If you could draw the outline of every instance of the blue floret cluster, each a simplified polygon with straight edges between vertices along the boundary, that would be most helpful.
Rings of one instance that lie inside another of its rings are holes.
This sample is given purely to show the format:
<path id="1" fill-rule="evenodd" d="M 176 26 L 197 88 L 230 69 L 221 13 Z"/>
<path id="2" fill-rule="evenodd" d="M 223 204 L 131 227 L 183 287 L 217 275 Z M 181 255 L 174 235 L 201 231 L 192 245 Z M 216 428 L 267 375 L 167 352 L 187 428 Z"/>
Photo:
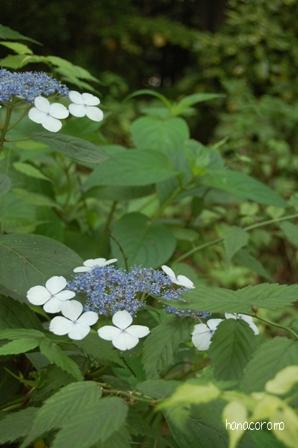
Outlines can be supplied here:
<path id="1" fill-rule="evenodd" d="M 146 299 L 153 296 L 162 298 L 166 300 L 179 300 L 186 289 L 173 284 L 169 277 L 163 272 L 151 268 L 139 267 L 134 267 L 128 272 L 122 269 L 111 266 L 95 267 L 90 272 L 76 274 L 67 287 L 78 294 L 82 294 L 85 302 L 85 309 L 89 311 L 94 311 L 101 315 L 109 316 L 120 310 L 125 310 L 134 315 L 146 305 Z M 195 317 L 201 316 L 205 313 L 196 313 L 195 316 L 193 311 L 181 310 L 171 306 L 166 306 L 166 311 L 184 317 L 190 316 Z"/>
<path id="2" fill-rule="evenodd" d="M 16 97 L 24 100 L 30 103 L 32 103 L 36 97 L 41 95 L 47 97 L 54 94 L 66 96 L 68 95 L 69 89 L 64 85 L 44 72 L 11 72 L 5 69 L 0 69 L 0 103 L 5 103 L 10 101 Z"/>

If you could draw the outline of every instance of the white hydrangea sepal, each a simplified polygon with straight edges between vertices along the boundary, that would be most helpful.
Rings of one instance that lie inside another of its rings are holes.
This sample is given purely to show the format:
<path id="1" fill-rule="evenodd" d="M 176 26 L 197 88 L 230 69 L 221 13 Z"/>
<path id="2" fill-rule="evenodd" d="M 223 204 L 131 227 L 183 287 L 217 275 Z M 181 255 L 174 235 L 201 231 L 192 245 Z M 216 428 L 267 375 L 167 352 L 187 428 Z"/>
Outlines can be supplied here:
<path id="1" fill-rule="evenodd" d="M 81 340 L 85 338 L 89 333 L 92 325 L 96 323 L 98 319 L 97 313 L 90 311 L 83 312 L 83 305 L 79 302 L 75 300 L 72 300 L 62 305 L 61 310 L 62 316 L 57 316 L 52 319 L 49 326 L 49 330 L 53 333 L 57 335 L 68 335 L 69 338 L 75 340 Z"/>
<path id="2" fill-rule="evenodd" d="M 68 117 L 69 113 L 68 109 L 63 105 L 59 103 L 50 103 L 46 98 L 42 96 L 37 96 L 34 101 L 34 107 L 29 110 L 28 115 L 29 119 L 36 123 L 40 124 L 47 130 L 51 132 L 57 132 L 61 129 L 62 125 L 61 119 L 64 119 Z"/>
<path id="3" fill-rule="evenodd" d="M 104 258 L 98 258 L 94 259 L 89 259 L 84 261 L 82 266 L 77 267 L 73 269 L 73 272 L 77 273 L 90 272 L 93 268 L 98 267 L 104 267 L 117 262 L 119 260 L 115 259 L 110 259 L 108 260 Z"/>
<path id="4" fill-rule="evenodd" d="M 61 311 L 61 307 L 63 303 L 75 297 L 75 292 L 65 289 L 67 285 L 67 280 L 62 276 L 53 276 L 45 282 L 45 286 L 39 285 L 34 286 L 27 291 L 27 299 L 31 304 L 36 305 L 43 306 L 43 309 L 48 313 L 58 313 Z"/>
<path id="5" fill-rule="evenodd" d="M 174 284 L 184 287 L 188 289 L 193 289 L 195 288 L 194 284 L 187 276 L 181 275 L 182 274 L 176 276 L 175 272 L 168 266 L 164 265 L 163 264 L 161 268 L 165 274 L 169 277 Z"/>
<path id="6" fill-rule="evenodd" d="M 139 339 L 146 336 L 151 332 L 147 326 L 137 325 L 131 325 L 133 321 L 131 314 L 124 310 L 115 313 L 112 318 L 113 326 L 109 325 L 101 327 L 98 331 L 98 336 L 104 340 L 111 341 L 114 347 L 121 351 L 129 350 L 135 347 L 139 343 Z"/>
<path id="7" fill-rule="evenodd" d="M 242 320 L 247 323 L 255 335 L 257 335 L 259 334 L 259 330 L 257 326 L 254 322 L 252 316 L 247 315 L 238 313 L 225 313 L 225 318 L 228 319 L 238 319 Z"/>
<path id="8" fill-rule="evenodd" d="M 101 109 L 97 107 L 100 103 L 99 98 L 89 93 L 80 93 L 76 91 L 69 91 L 69 98 L 71 102 L 69 106 L 69 111 L 73 116 L 78 117 L 83 117 L 87 116 L 90 119 L 97 122 L 102 121 L 103 117 L 103 113 Z"/>
<path id="9" fill-rule="evenodd" d="M 205 323 L 195 324 L 192 334 L 192 342 L 195 347 L 200 351 L 205 351 L 209 349 L 211 343 L 212 337 L 218 326 L 224 319 L 209 319 L 205 325 Z"/>

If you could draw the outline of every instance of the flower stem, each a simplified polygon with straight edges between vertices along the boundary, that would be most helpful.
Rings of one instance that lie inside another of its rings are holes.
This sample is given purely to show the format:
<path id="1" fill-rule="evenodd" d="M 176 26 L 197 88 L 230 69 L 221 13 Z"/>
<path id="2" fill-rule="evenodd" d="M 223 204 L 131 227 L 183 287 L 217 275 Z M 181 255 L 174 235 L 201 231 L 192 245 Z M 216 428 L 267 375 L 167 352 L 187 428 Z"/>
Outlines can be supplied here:
<path id="1" fill-rule="evenodd" d="M 103 393 L 104 394 L 118 396 L 122 397 L 131 403 L 135 401 L 144 402 L 149 404 L 153 406 L 159 402 L 159 400 L 155 400 L 151 397 L 143 394 L 137 391 L 128 391 L 113 389 L 109 384 L 105 383 L 98 382 L 98 383 L 102 389 Z"/>
<path id="2" fill-rule="evenodd" d="M 6 113 L 3 126 L 1 130 L 0 137 L 0 149 L 2 149 L 5 141 L 6 134 L 8 130 L 12 112 L 12 107 L 8 106 L 6 106 Z"/>
<path id="3" fill-rule="evenodd" d="M 244 231 L 250 231 L 257 228 L 263 227 L 280 222 L 281 222 L 298 218 L 298 213 L 294 214 L 288 215 L 281 217 L 263 221 L 243 228 Z M 180 262 L 195 253 L 206 248 L 220 243 L 224 241 L 224 238 L 218 238 L 202 244 L 198 246 L 196 246 L 176 259 L 176 263 Z"/>
<path id="4" fill-rule="evenodd" d="M 252 314 L 246 313 L 245 314 L 257 319 L 271 326 L 273 326 L 281 329 L 285 331 L 290 333 L 294 338 L 298 340 L 298 335 L 295 331 L 290 328 L 279 324 L 266 319 L 260 317 L 256 314 Z"/>

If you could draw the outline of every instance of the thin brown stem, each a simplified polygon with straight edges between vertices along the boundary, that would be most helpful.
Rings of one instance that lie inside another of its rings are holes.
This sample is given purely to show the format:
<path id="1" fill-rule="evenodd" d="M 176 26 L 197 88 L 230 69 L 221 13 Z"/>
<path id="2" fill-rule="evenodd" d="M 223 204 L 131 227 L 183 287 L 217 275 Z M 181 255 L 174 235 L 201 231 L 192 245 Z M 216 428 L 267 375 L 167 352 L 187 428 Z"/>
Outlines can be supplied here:
<path id="1" fill-rule="evenodd" d="M 282 217 L 268 220 L 257 223 L 254 224 L 243 228 L 243 230 L 248 231 L 258 228 L 281 222 L 298 218 L 298 213 L 294 214 L 288 215 Z M 223 242 L 225 238 L 218 238 L 202 244 L 198 246 L 196 246 L 182 255 L 176 259 L 176 263 L 180 262 L 185 259 L 197 252 L 206 248 Z"/>

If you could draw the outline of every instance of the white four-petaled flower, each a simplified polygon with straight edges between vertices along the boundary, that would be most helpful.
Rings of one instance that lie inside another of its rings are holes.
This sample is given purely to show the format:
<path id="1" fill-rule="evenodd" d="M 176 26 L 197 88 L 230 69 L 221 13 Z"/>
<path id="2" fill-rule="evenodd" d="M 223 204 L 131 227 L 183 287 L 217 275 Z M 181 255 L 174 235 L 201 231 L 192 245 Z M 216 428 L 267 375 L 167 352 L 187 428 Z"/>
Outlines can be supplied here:
<path id="1" fill-rule="evenodd" d="M 72 115 L 76 117 L 82 117 L 86 116 L 90 119 L 98 122 L 103 119 L 103 113 L 101 109 L 97 107 L 100 103 L 99 98 L 89 93 L 80 93 L 76 91 L 69 91 L 69 97 L 72 103 L 69 106 L 69 110 Z"/>
<path id="2" fill-rule="evenodd" d="M 104 258 L 98 258 L 94 259 L 89 259 L 83 262 L 83 266 L 80 266 L 73 269 L 73 272 L 78 273 L 91 271 L 93 268 L 98 267 L 104 267 L 114 263 L 117 262 L 117 259 L 112 259 L 108 260 Z"/>
<path id="3" fill-rule="evenodd" d="M 210 346 L 212 337 L 215 331 L 218 326 L 223 320 L 224 319 L 210 319 L 205 323 L 207 324 L 202 323 L 195 325 L 192 334 L 192 342 L 195 347 L 200 351 L 203 351 L 208 350 L 209 346 Z"/>
<path id="4" fill-rule="evenodd" d="M 73 299 L 72 301 L 64 303 L 61 308 L 62 316 L 58 316 L 54 317 L 50 323 L 49 330 L 57 335 L 65 335 L 67 334 L 70 339 L 77 340 L 81 340 L 85 338 L 89 333 L 91 329 L 90 326 L 96 323 L 98 319 L 98 314 L 92 311 L 83 312 L 83 305 L 79 302 Z"/>
<path id="5" fill-rule="evenodd" d="M 27 298 L 30 303 L 34 305 L 43 305 L 44 310 L 49 313 L 57 313 L 61 311 L 61 307 L 64 302 L 72 299 L 76 294 L 72 291 L 64 289 L 67 284 L 67 280 L 62 276 L 52 276 L 45 284 L 45 286 L 39 285 L 35 286 L 31 288 L 27 291 Z"/>
<path id="6" fill-rule="evenodd" d="M 186 288 L 191 289 L 195 288 L 195 287 L 192 281 L 187 277 L 183 275 L 176 275 L 173 270 L 169 267 L 165 265 L 164 264 L 161 268 L 168 276 L 174 284 L 185 287 Z"/>
<path id="7" fill-rule="evenodd" d="M 129 312 L 125 311 L 119 311 L 114 314 L 112 320 L 114 326 L 109 326 L 111 325 L 101 327 L 98 331 L 98 335 L 103 339 L 108 341 L 112 341 L 113 346 L 118 349 L 122 351 L 129 350 L 135 347 L 138 343 L 140 338 L 147 336 L 151 332 L 147 326 L 137 325 L 131 325 L 133 321 L 132 317 Z"/>
<path id="8" fill-rule="evenodd" d="M 36 123 L 40 124 L 47 130 L 51 132 L 57 132 L 61 129 L 62 125 L 60 120 L 68 117 L 69 112 L 65 106 L 61 104 L 57 103 L 50 103 L 47 99 L 41 96 L 37 96 L 34 101 L 34 107 L 30 109 L 28 115 L 30 119 Z"/>
<path id="9" fill-rule="evenodd" d="M 258 328 L 253 321 L 253 319 L 251 316 L 243 314 L 235 313 L 225 313 L 225 318 L 228 319 L 239 319 L 245 321 L 249 326 L 256 336 L 257 335 L 259 334 L 259 330 Z"/>

